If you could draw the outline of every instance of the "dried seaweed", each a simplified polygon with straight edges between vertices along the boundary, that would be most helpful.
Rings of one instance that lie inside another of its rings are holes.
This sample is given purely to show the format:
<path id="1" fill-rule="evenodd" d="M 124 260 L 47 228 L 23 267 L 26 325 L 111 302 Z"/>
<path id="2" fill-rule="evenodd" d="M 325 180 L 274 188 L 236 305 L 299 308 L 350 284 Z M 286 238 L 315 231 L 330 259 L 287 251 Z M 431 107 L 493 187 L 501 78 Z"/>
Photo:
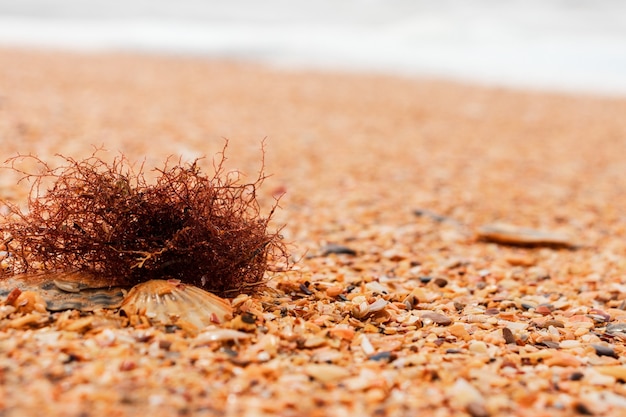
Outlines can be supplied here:
<path id="1" fill-rule="evenodd" d="M 12 203 L 0 226 L 5 242 L 4 274 L 31 272 L 35 270 L 86 270 L 104 275 L 113 285 L 131 285 L 151 279 L 173 278 L 224 295 L 234 292 L 245 292 L 262 282 L 270 261 L 286 259 L 286 251 L 278 231 L 268 233 L 268 225 L 277 205 L 277 200 L 267 215 L 262 216 L 256 193 L 266 177 L 262 165 L 255 182 L 242 183 L 240 173 L 224 171 L 225 149 L 213 161 L 214 174 L 211 178 L 201 171 L 198 162 L 172 164 L 169 159 L 161 169 L 155 169 L 155 181 L 147 182 L 142 164 L 137 170 L 123 155 L 108 163 L 100 158 L 97 150 L 88 158 L 80 160 L 62 156 L 62 166 L 54 168 L 33 155 L 20 155 L 6 161 L 8 165 L 32 183 L 27 210 L 22 210 Z M 34 174 L 20 170 L 19 161 L 30 158 L 42 167 L 41 172 Z"/>

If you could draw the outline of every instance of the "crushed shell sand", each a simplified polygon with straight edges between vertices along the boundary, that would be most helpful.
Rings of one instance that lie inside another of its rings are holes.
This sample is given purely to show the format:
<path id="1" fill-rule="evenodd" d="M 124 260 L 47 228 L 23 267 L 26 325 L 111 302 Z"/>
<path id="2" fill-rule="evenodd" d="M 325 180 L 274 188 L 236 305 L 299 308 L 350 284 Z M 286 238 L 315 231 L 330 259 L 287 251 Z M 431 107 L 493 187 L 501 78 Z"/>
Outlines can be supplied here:
<path id="1" fill-rule="evenodd" d="M 535 93 L 363 75 L 281 72 L 248 66 L 183 59 L 113 55 L 87 56 L 0 50 L 1 110 L 0 129 L 5 154 L 36 152 L 40 155 L 89 153 L 94 142 L 156 165 L 168 154 L 210 155 L 222 147 L 221 136 L 230 138 L 233 168 L 256 173 L 259 140 L 268 135 L 267 172 L 274 173 L 260 192 L 269 204 L 286 191 L 276 218 L 291 245 L 296 265 L 292 272 L 272 274 L 268 290 L 255 296 L 241 295 L 231 300 L 233 319 L 197 330 L 122 317 L 114 310 L 44 312 L 34 295 L 23 306 L 16 299 L 0 307 L 0 407 L 6 415 L 112 415 L 289 416 L 356 415 L 519 416 L 622 415 L 626 409 L 626 220 L 623 188 L 626 100 Z M 493 222 L 571 236 L 577 246 L 507 246 L 478 239 L 474 231 Z M 25 192 L 4 175 L 2 197 L 18 202 Z M 340 245 L 351 250 L 333 254 L 328 245 Z"/>

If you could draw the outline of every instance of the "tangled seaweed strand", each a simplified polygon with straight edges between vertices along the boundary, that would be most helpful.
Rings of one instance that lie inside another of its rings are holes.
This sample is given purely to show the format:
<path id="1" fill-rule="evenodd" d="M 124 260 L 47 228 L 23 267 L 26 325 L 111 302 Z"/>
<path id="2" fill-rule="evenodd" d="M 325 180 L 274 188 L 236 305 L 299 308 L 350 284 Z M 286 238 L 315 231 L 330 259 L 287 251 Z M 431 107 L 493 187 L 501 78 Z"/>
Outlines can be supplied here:
<path id="1" fill-rule="evenodd" d="M 143 164 L 135 174 L 130 163 L 123 156 L 108 164 L 94 154 L 82 161 L 62 156 L 65 165 L 53 169 L 35 156 L 19 156 L 7 160 L 11 167 L 33 181 L 28 203 L 28 210 L 24 212 L 14 205 L 9 205 L 9 213 L 0 224 L 0 230 L 4 236 L 8 254 L 4 262 L 12 273 L 28 272 L 34 268 L 48 270 L 86 270 L 100 274 L 110 279 L 111 285 L 131 285 L 151 279 L 175 278 L 225 296 L 233 292 L 246 292 L 263 282 L 270 259 L 286 259 L 286 251 L 278 232 L 268 233 L 267 228 L 277 201 L 266 218 L 261 216 L 255 192 L 265 178 L 262 167 L 256 182 L 241 184 L 239 173 L 224 173 L 225 148 L 214 165 L 215 173 L 211 179 L 202 173 L 196 161 L 190 164 L 165 165 L 163 169 L 156 169 L 157 176 L 155 184 L 148 184 L 143 175 Z M 31 158 L 43 166 L 43 173 L 33 174 L 18 170 L 16 163 L 23 158 Z M 50 179 L 52 184 L 44 194 L 40 189 Z"/>

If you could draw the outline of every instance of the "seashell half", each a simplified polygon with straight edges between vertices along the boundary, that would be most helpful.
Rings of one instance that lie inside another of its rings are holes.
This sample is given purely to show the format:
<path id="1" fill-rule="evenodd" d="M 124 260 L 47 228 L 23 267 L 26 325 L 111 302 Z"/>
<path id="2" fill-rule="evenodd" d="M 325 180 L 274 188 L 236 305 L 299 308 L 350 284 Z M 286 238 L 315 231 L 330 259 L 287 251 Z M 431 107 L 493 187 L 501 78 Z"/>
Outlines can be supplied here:
<path id="1" fill-rule="evenodd" d="M 495 223 L 482 226 L 477 232 L 477 238 L 484 240 L 502 244 L 526 246 L 545 246 L 566 247 L 573 248 L 577 246 L 570 236 L 560 233 L 549 231 L 524 228 L 502 223 Z"/>
<path id="2" fill-rule="evenodd" d="M 23 292 L 33 292 L 39 294 L 45 302 L 46 309 L 50 311 L 60 311 L 74 309 L 85 311 L 91 311 L 102 308 L 113 309 L 119 308 L 126 292 L 121 288 L 113 287 L 110 280 L 95 274 L 84 271 L 77 271 L 61 272 L 60 271 L 30 274 L 22 274 L 0 278 L 0 298 L 7 297 L 13 290 L 18 289 Z"/>
<path id="3" fill-rule="evenodd" d="M 213 294 L 191 285 L 186 285 L 177 280 L 152 280 L 137 285 L 130 290 L 122 303 L 120 310 L 128 316 L 146 316 L 152 324 L 162 324 L 166 325 L 173 324 L 184 326 L 191 325 L 199 329 L 205 328 L 209 325 L 222 323 L 232 316 L 232 307 L 227 301 Z"/>

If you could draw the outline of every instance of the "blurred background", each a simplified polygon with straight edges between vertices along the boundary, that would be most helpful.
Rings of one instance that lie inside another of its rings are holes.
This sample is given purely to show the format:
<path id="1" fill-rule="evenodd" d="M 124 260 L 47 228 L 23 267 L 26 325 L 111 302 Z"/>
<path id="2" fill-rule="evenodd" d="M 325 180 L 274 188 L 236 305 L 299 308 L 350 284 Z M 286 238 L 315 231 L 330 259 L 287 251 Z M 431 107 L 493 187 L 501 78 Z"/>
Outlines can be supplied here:
<path id="1" fill-rule="evenodd" d="M 490 84 L 621 95 L 626 94 L 626 2 L 618 0 L 428 0 L 266 0 L 261 2 L 253 0 L 210 1 L 202 0 L 0 0 L 0 46 L 46 47 L 94 51 L 115 50 L 201 55 L 216 58 L 256 61 L 278 66 L 381 72 L 475 81 Z"/>

